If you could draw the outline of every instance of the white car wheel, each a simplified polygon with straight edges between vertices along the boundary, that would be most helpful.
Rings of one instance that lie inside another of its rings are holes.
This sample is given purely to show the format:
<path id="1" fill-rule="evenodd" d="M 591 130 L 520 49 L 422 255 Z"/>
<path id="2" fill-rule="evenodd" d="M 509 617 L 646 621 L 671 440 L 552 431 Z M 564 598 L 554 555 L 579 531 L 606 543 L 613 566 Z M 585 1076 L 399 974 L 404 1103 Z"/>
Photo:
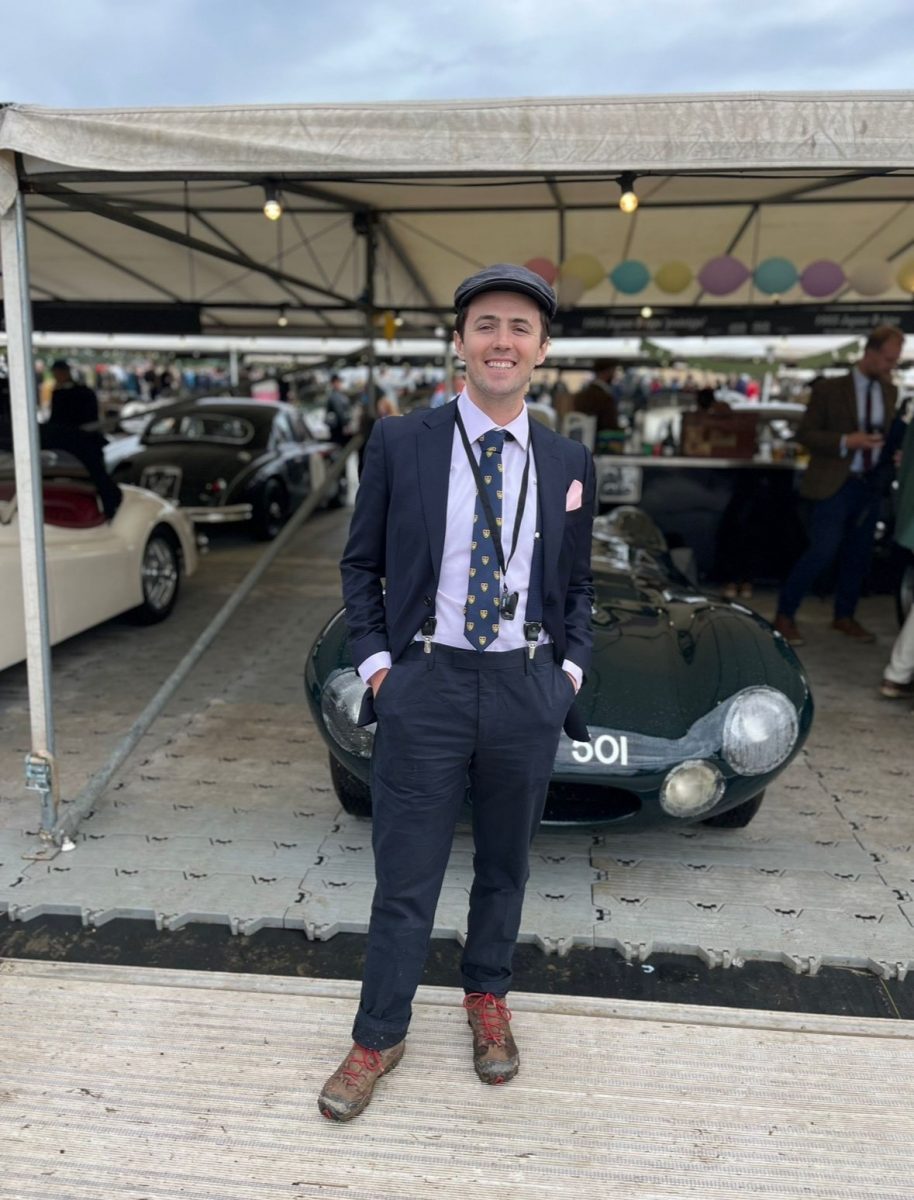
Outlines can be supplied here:
<path id="1" fill-rule="evenodd" d="M 133 612 L 136 619 L 143 623 L 154 623 L 165 619 L 172 611 L 178 595 L 180 580 L 180 558 L 174 535 L 158 527 L 150 536 L 144 549 L 141 568 L 142 604 Z"/>

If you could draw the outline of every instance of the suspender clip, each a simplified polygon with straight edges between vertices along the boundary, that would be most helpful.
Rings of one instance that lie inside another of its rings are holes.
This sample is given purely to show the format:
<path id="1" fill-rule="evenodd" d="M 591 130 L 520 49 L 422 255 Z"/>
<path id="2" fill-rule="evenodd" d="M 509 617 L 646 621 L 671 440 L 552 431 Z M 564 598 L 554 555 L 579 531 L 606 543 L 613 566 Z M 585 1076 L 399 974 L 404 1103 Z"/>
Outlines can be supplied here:
<path id="1" fill-rule="evenodd" d="M 528 652 L 528 656 L 531 661 L 534 657 L 538 639 L 542 629 L 542 626 L 540 622 L 533 621 L 524 623 L 524 636 L 527 643 Z"/>
<path id="2" fill-rule="evenodd" d="M 423 638 L 425 654 L 431 654 L 432 640 L 436 630 L 437 624 L 437 619 L 433 616 L 425 619 L 421 627 L 421 633 Z"/>

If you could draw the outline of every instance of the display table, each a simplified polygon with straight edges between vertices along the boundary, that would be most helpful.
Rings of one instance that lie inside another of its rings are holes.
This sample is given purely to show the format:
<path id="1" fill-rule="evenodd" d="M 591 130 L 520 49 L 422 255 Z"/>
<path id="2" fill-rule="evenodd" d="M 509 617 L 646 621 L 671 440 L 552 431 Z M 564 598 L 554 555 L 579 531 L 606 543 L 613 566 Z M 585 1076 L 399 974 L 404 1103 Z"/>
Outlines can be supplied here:
<path id="1" fill-rule="evenodd" d="M 623 504 L 636 504 L 652 517 L 673 547 L 685 545 L 692 549 L 700 578 L 721 581 L 781 581 L 805 543 L 799 514 L 796 485 L 803 468 L 788 460 L 770 462 L 748 459 L 601 455 L 596 457 L 598 512 Z"/>

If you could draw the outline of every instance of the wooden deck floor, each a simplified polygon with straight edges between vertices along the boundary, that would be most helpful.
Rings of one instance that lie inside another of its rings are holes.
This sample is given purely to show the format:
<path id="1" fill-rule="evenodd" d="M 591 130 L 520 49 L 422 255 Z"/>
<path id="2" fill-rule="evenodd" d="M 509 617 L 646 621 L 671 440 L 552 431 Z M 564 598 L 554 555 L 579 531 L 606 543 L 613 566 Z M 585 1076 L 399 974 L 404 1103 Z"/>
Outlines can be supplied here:
<path id="1" fill-rule="evenodd" d="M 472 1073 L 469 1035 L 455 990 L 421 989 L 404 1063 L 379 1085 L 371 1108 L 349 1127 L 328 1123 L 316 1111 L 316 1092 L 347 1046 L 357 987 L 348 982 L 9 961 L 0 964 L 0 1197 L 18 1200 L 257 1200 L 320 1197 L 330 1200 L 440 1200 L 451 1197 L 676 1200 L 763 1197 L 767 1200 L 911 1200 L 914 1182 L 914 1022 L 863 1020 L 518 994 L 511 996 L 522 1074 L 505 1088 L 485 1088 Z"/>

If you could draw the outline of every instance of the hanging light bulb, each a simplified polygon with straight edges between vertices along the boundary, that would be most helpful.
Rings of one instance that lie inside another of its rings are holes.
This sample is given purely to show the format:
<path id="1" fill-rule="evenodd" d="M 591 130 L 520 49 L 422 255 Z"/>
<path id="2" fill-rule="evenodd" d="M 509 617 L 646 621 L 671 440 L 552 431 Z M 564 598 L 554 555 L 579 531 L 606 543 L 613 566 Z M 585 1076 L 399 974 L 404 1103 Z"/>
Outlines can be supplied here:
<path id="1" fill-rule="evenodd" d="M 634 190 L 635 178 L 634 173 L 628 172 L 622 174 L 618 181 L 620 188 L 619 208 L 623 213 L 632 214 L 637 210 L 639 203 L 638 197 Z"/>
<path id="2" fill-rule="evenodd" d="M 652 307 L 648 305 L 644 305 L 640 310 L 640 314 L 643 319 L 648 319 L 652 317 L 653 313 Z"/>
<path id="3" fill-rule="evenodd" d="M 285 328 L 288 324 L 288 319 L 286 309 L 285 307 L 280 307 L 277 319 L 277 325 L 282 328 Z"/>
<path id="4" fill-rule="evenodd" d="M 263 209 L 264 216 L 269 220 L 276 221 L 282 216 L 283 208 L 278 189 L 275 184 L 267 184 L 264 188 L 265 198 Z"/>

